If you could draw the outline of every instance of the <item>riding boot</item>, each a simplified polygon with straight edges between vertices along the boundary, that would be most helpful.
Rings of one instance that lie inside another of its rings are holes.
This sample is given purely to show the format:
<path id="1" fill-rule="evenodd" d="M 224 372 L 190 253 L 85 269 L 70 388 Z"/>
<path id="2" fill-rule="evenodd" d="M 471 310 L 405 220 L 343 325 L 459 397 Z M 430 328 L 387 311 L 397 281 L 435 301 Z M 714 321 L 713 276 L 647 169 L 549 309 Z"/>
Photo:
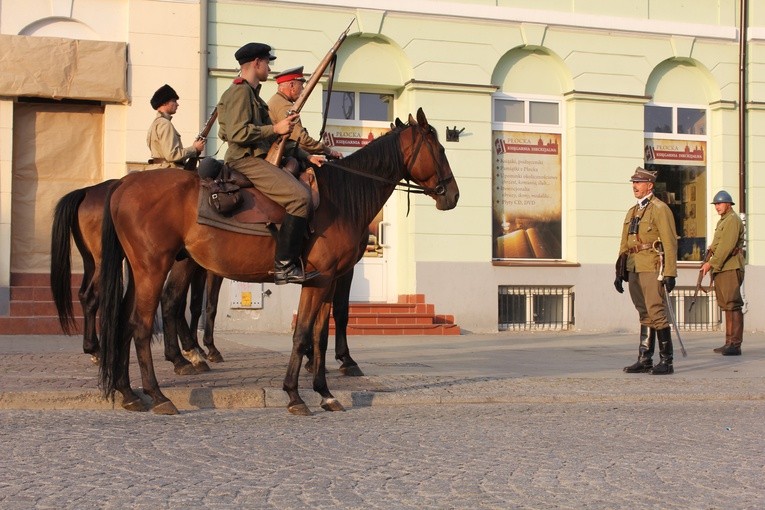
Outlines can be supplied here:
<path id="1" fill-rule="evenodd" d="M 731 315 L 731 333 L 730 344 L 720 353 L 725 356 L 741 355 L 741 345 L 743 338 L 743 312 L 740 310 L 726 312 L 726 316 Z"/>
<path id="2" fill-rule="evenodd" d="M 725 344 L 712 350 L 717 353 L 721 353 L 726 350 L 731 343 L 731 342 L 733 311 L 725 311 L 725 330 L 726 328 Z"/>
<path id="3" fill-rule="evenodd" d="M 639 354 L 637 362 L 629 366 L 623 368 L 624 372 L 631 373 L 644 373 L 650 371 L 653 366 L 652 357 L 654 352 L 655 342 L 655 330 L 645 325 L 640 325 L 640 335 Z"/>
<path id="4" fill-rule="evenodd" d="M 652 368 L 650 373 L 653 375 L 668 375 L 674 373 L 673 364 L 673 346 L 671 336 L 671 331 L 670 326 L 662 329 L 657 330 L 657 336 L 659 347 L 660 362 Z"/>
<path id="5" fill-rule="evenodd" d="M 305 274 L 300 257 L 303 251 L 307 229 L 307 219 L 286 214 L 277 235 L 277 243 L 275 255 L 274 283 L 278 285 L 293 283 L 301 284 L 319 274 L 318 270 L 307 274 Z"/>

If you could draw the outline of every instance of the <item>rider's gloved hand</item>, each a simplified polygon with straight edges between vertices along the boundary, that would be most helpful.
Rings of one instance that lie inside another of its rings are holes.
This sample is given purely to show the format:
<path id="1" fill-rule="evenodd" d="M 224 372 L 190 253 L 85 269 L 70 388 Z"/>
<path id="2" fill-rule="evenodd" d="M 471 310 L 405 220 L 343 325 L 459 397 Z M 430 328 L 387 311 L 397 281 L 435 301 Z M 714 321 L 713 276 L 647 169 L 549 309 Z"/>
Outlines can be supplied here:
<path id="1" fill-rule="evenodd" d="M 624 292 L 622 280 L 618 275 L 614 281 L 614 286 L 617 292 L 621 293 L 620 294 Z"/>
<path id="2" fill-rule="evenodd" d="M 665 277 L 663 282 L 665 286 L 668 293 L 672 291 L 675 287 L 676 283 L 676 278 L 674 277 Z"/>

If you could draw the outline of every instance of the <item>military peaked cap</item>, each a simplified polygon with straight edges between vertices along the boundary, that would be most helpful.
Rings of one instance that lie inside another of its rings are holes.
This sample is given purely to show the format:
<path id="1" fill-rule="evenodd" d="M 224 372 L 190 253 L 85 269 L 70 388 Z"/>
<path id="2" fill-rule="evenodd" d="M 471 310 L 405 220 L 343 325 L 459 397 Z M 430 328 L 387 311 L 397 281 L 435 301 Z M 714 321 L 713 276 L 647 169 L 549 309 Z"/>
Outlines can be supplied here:
<path id="1" fill-rule="evenodd" d="M 634 173 L 630 179 L 631 182 L 655 182 L 657 177 L 657 172 L 647 170 L 641 167 L 637 167 Z"/>
<path id="2" fill-rule="evenodd" d="M 270 53 L 272 48 L 268 45 L 262 43 L 250 42 L 241 47 L 240 49 L 235 52 L 235 57 L 239 64 L 241 65 L 259 58 L 263 59 L 267 58 L 272 61 L 277 58 Z"/>
<path id="3" fill-rule="evenodd" d="M 298 67 L 292 68 L 284 71 L 275 76 L 275 81 L 280 84 L 281 83 L 288 82 L 294 80 L 302 81 L 306 81 L 303 74 L 303 65 Z"/>
<path id="4" fill-rule="evenodd" d="M 174 100 L 178 100 L 179 96 L 173 88 L 167 84 L 165 84 L 156 91 L 150 100 L 150 104 L 154 110 L 158 109 L 161 106 L 169 101 Z"/>

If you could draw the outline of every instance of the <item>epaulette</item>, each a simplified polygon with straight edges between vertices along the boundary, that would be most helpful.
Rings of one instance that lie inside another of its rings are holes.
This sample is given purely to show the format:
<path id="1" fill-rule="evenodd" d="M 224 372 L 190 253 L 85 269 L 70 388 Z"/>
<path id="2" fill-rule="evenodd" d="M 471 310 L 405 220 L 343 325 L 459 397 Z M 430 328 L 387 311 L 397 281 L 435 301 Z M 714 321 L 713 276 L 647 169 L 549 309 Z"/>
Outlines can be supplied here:
<path id="1" fill-rule="evenodd" d="M 233 81 L 234 84 L 241 84 L 245 82 L 245 80 L 241 77 L 236 77 Z"/>

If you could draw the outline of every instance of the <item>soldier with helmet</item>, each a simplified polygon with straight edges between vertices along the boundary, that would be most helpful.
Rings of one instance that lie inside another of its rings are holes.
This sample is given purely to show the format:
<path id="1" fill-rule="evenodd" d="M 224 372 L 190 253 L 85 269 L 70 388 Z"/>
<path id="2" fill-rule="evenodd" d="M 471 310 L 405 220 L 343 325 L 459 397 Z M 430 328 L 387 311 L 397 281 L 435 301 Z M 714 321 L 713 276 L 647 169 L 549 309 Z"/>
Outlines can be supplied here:
<path id="1" fill-rule="evenodd" d="M 278 135 L 292 134 L 298 119 L 298 114 L 292 114 L 276 123 L 270 122 L 268 105 L 259 95 L 262 84 L 269 77 L 270 63 L 276 58 L 267 44 L 250 42 L 235 52 L 235 57 L 240 65 L 240 75 L 222 95 L 217 106 L 220 138 L 228 143 L 225 159 L 226 164 L 245 175 L 260 191 L 285 208 L 286 214 L 278 232 L 275 259 L 274 280 L 276 284 L 302 283 L 318 274 L 314 273 L 305 274 L 300 257 L 304 247 L 308 224 L 308 219 L 312 212 L 310 191 L 293 176 L 264 159 Z M 320 167 L 324 157 L 309 154 L 297 147 L 297 157 Z"/>
<path id="2" fill-rule="evenodd" d="M 181 142 L 181 138 L 178 132 L 172 124 L 172 116 L 177 112 L 179 96 L 170 85 L 165 84 L 156 91 L 150 100 L 150 104 L 157 114 L 147 133 L 147 143 L 151 156 L 147 169 L 169 168 L 176 167 L 182 168 L 188 159 L 199 156 L 205 146 L 205 139 L 194 140 L 192 146 L 184 148 Z"/>
<path id="3" fill-rule="evenodd" d="M 709 250 L 711 254 L 709 260 L 702 265 L 701 270 L 705 276 L 711 270 L 718 306 L 725 312 L 726 324 L 726 336 L 724 345 L 713 350 L 726 356 L 741 355 L 741 346 L 743 338 L 743 300 L 740 289 L 744 279 L 744 226 L 742 220 L 733 210 L 734 201 L 728 192 L 721 190 L 714 197 L 712 203 L 720 217 L 716 227 L 714 237 Z"/>
<path id="4" fill-rule="evenodd" d="M 626 267 L 629 292 L 640 319 L 640 332 L 639 353 L 637 361 L 623 370 L 628 373 L 650 373 L 654 375 L 673 374 L 673 348 L 670 325 L 668 321 L 666 294 L 674 289 L 676 276 L 677 238 L 674 218 L 668 206 L 653 195 L 657 172 L 637 167 L 630 180 L 637 203 L 628 210 L 623 225 L 619 254 L 621 258 L 626 258 Z M 658 340 L 660 361 L 655 367 L 652 359 L 656 340 Z M 617 291 L 623 294 L 622 277 L 618 272 L 614 284 Z"/>

